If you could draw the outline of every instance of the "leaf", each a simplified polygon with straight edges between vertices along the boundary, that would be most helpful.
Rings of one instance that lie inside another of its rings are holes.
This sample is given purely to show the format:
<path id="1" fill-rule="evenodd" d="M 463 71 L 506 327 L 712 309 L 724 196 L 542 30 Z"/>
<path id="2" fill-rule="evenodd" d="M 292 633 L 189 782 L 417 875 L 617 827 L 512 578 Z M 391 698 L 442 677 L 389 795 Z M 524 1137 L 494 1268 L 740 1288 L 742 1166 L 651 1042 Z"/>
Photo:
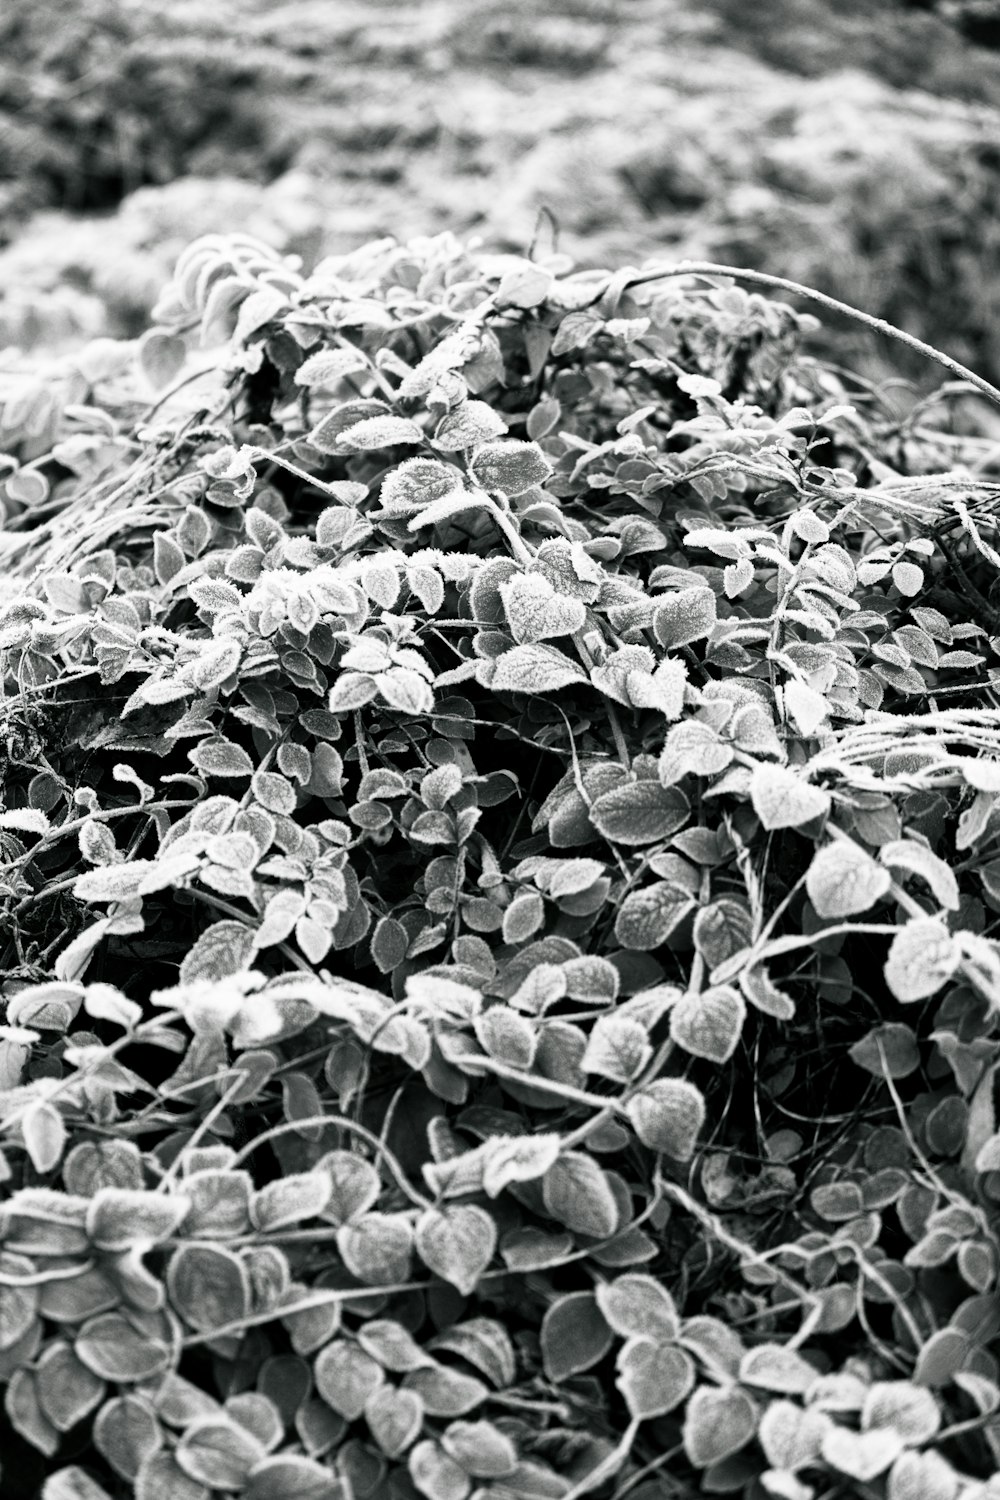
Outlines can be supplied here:
<path id="1" fill-rule="evenodd" d="M 581 668 L 563 653 L 554 648 L 536 644 L 522 644 L 502 653 L 495 661 L 495 671 L 489 686 L 494 691 L 515 691 L 538 695 L 556 691 L 573 683 L 587 681 Z"/>
<path id="2" fill-rule="evenodd" d="M 919 593 L 924 584 L 924 573 L 920 567 L 910 562 L 900 561 L 893 566 L 891 571 L 893 582 L 901 594 L 910 597 Z"/>
<path id="3" fill-rule="evenodd" d="M 832 1425 L 824 1435 L 822 1442 L 822 1457 L 831 1468 L 866 1485 L 887 1469 L 902 1451 L 903 1442 L 889 1430 L 874 1430 L 858 1434 L 840 1425 Z"/>
<path id="4" fill-rule="evenodd" d="M 316 1165 L 315 1171 L 327 1174 L 331 1188 L 330 1195 L 323 1211 L 324 1218 L 337 1225 L 343 1224 L 355 1216 L 367 1212 L 378 1200 L 381 1190 L 381 1181 L 378 1173 L 371 1163 L 352 1152 L 345 1150 L 335 1150 L 325 1154 Z"/>
<path id="5" fill-rule="evenodd" d="M 512 1067 L 530 1068 L 534 1060 L 538 1040 L 535 1027 L 524 1017 L 508 1005 L 495 1005 L 482 1012 L 474 1018 L 473 1025 L 476 1037 L 488 1056 Z"/>
<path id="6" fill-rule="evenodd" d="M 655 635 L 660 644 L 669 649 L 678 649 L 709 636 L 716 622 L 716 598 L 712 590 L 701 584 L 684 588 L 658 599 L 653 624 Z"/>
<path id="7" fill-rule="evenodd" d="M 330 1469 L 313 1458 L 287 1453 L 266 1457 L 250 1471 L 242 1492 L 242 1500 L 334 1500 L 339 1491 L 337 1481 L 332 1478 Z"/>
<path id="8" fill-rule="evenodd" d="M 847 840 L 838 840 L 820 848 L 814 856 L 806 877 L 806 889 L 816 911 L 821 918 L 838 918 L 867 911 L 889 891 L 891 879 L 888 871 L 857 846 Z"/>
<path id="9" fill-rule="evenodd" d="M 68 1138 L 65 1123 L 59 1110 L 52 1103 L 42 1100 L 29 1106 L 22 1117 L 21 1126 L 25 1147 L 35 1170 L 41 1174 L 47 1174 L 57 1166 Z"/>
<path id="10" fill-rule="evenodd" d="M 481 1404 L 490 1394 L 483 1382 L 456 1369 L 442 1365 L 435 1365 L 410 1372 L 404 1377 L 403 1388 L 415 1390 L 420 1396 L 428 1415 L 436 1417 L 455 1417 L 463 1415 Z"/>
<path id="11" fill-rule="evenodd" d="M 250 1215 L 253 1225 L 261 1231 L 268 1232 L 321 1215 L 331 1200 L 331 1185 L 327 1174 L 318 1169 L 275 1179 L 253 1194 L 250 1203 Z"/>
<path id="12" fill-rule="evenodd" d="M 690 815 L 690 805 L 686 796 L 676 788 L 664 788 L 658 781 L 638 780 L 612 789 L 597 797 L 590 810 L 590 820 L 603 837 L 614 843 L 636 846 L 661 841 L 683 827 Z"/>
<path id="13" fill-rule="evenodd" d="M 50 820 L 43 811 L 29 807 L 18 809 L 11 809 L 0 812 L 0 829 L 9 828 L 41 835 L 47 834 L 51 827 Z"/>
<path id="14" fill-rule="evenodd" d="M 514 1471 L 517 1460 L 517 1452 L 512 1438 L 488 1420 L 456 1421 L 449 1424 L 441 1439 L 445 1451 L 471 1476 L 481 1478 L 500 1478 Z"/>
<path id="15" fill-rule="evenodd" d="M 295 810 L 297 798 L 295 788 L 285 776 L 275 772 L 257 771 L 252 778 L 251 787 L 255 800 L 269 812 L 281 815 L 290 815 Z"/>
<path id="16" fill-rule="evenodd" d="M 936 993 L 955 973 L 961 958 L 960 946 L 942 923 L 932 918 L 911 920 L 895 934 L 884 969 L 885 977 L 891 991 L 901 1003 L 911 1003 L 927 998 Z"/>
<path id="17" fill-rule="evenodd" d="M 83 1469 L 74 1465 L 62 1468 L 47 1478 L 40 1492 L 40 1500 L 110 1500 L 108 1492 Z"/>
<path id="18" fill-rule="evenodd" d="M 909 1076 L 919 1067 L 920 1057 L 915 1034 L 909 1026 L 899 1023 L 885 1023 L 871 1029 L 868 1034 L 850 1048 L 850 1055 L 853 1061 L 876 1077 L 897 1079 Z"/>
<path id="19" fill-rule="evenodd" d="M 658 761 L 658 776 L 662 786 L 673 786 L 690 773 L 703 778 L 719 774 L 729 766 L 734 756 L 733 748 L 722 741 L 717 731 L 708 724 L 690 718 L 672 727 L 668 733 L 664 749 Z"/>
<path id="20" fill-rule="evenodd" d="M 425 439 L 422 429 L 412 420 L 396 416 L 379 414 L 362 419 L 338 433 L 335 440 L 338 450 L 357 453 L 362 452 L 375 452 L 398 445 L 418 445 Z"/>
<path id="21" fill-rule="evenodd" d="M 118 1384 L 145 1381 L 165 1370 L 170 1362 L 171 1354 L 169 1346 L 160 1340 L 140 1332 L 120 1313 L 109 1312 L 87 1320 L 77 1335 L 74 1346 L 77 1356 L 95 1375 Z"/>
<path id="22" fill-rule="evenodd" d="M 615 922 L 615 936 L 622 947 L 634 951 L 651 951 L 663 944 L 695 906 L 690 894 L 665 880 L 629 893 L 621 903 Z"/>
<path id="23" fill-rule="evenodd" d="M 830 705 L 823 695 L 797 679 L 791 679 L 784 687 L 784 702 L 786 711 L 791 715 L 800 734 L 808 738 L 813 736 L 830 713 Z"/>
<path id="24" fill-rule="evenodd" d="M 314 1375 L 317 1390 L 330 1407 L 348 1421 L 353 1421 L 361 1416 L 370 1397 L 385 1381 L 384 1373 L 377 1361 L 355 1344 L 343 1338 L 336 1338 L 320 1351 L 314 1362 Z"/>
<path id="25" fill-rule="evenodd" d="M 463 474 L 459 468 L 439 460 L 428 458 L 413 458 L 400 463 L 383 479 L 380 491 L 381 502 L 385 511 L 393 515 L 408 515 L 455 492 L 464 492 Z"/>
<path id="26" fill-rule="evenodd" d="M 503 1388 L 513 1384 L 516 1375 L 514 1348 L 506 1328 L 497 1320 L 485 1318 L 474 1318 L 450 1328 L 436 1337 L 433 1344 L 434 1350 L 445 1349 L 457 1354 L 484 1374 L 496 1388 Z"/>
<path id="27" fill-rule="evenodd" d="M 764 966 L 757 965 L 751 968 L 743 969 L 739 977 L 740 988 L 747 1000 L 763 1013 L 779 1020 L 792 1020 L 795 1014 L 795 1005 L 792 999 L 773 984 Z"/>
<path id="28" fill-rule="evenodd" d="M 337 1236 L 337 1247 L 348 1271 L 360 1281 L 368 1285 L 377 1286 L 406 1281 L 410 1273 L 413 1234 L 410 1224 L 402 1216 L 379 1213 L 369 1213 L 357 1217 L 339 1229 Z"/>
<path id="29" fill-rule="evenodd" d="M 768 764 L 760 764 L 753 769 L 750 781 L 750 795 L 753 806 L 765 829 L 770 830 L 800 826 L 828 813 L 830 809 L 830 794 L 813 786 L 786 768 Z"/>
<path id="30" fill-rule="evenodd" d="M 596 1288 L 597 1303 L 607 1323 L 622 1338 L 647 1338 L 659 1343 L 675 1341 L 680 1332 L 680 1321 L 674 1300 L 660 1281 L 648 1275 L 631 1273 L 620 1276 L 611 1282 L 599 1283 Z"/>
<path id="31" fill-rule="evenodd" d="M 544 1175 L 558 1158 L 562 1138 L 556 1133 L 537 1133 L 533 1135 L 495 1137 L 486 1143 L 483 1171 L 483 1189 L 489 1197 L 494 1198 L 511 1183 L 532 1181 Z"/>
<path id="32" fill-rule="evenodd" d="M 746 1013 L 746 1007 L 742 995 L 730 986 L 709 987 L 700 993 L 688 993 L 677 1001 L 670 1011 L 670 1035 L 675 1042 L 691 1054 L 721 1064 L 732 1056 L 739 1042 Z"/>
<path id="33" fill-rule="evenodd" d="M 547 1171 L 542 1181 L 544 1202 L 549 1215 L 558 1223 L 574 1232 L 597 1238 L 604 1238 L 613 1234 L 618 1227 L 619 1209 L 604 1172 L 590 1156 L 578 1151 L 566 1151 Z"/>
<path id="34" fill-rule="evenodd" d="M 133 1395 L 115 1397 L 104 1403 L 96 1417 L 93 1429 L 94 1445 L 119 1476 L 126 1480 L 134 1480 L 143 1462 L 163 1446 L 163 1432 L 154 1412 L 146 1402 Z"/>
<path id="35" fill-rule="evenodd" d="M 495 296 L 498 307 L 534 308 L 543 303 L 551 292 L 554 280 L 552 271 L 526 261 L 504 273 L 500 280 Z"/>
<path id="36" fill-rule="evenodd" d="M 862 1430 L 885 1429 L 891 1430 L 908 1446 L 919 1446 L 929 1441 L 937 1432 L 941 1424 L 941 1413 L 935 1398 L 926 1387 L 906 1380 L 876 1382 L 869 1388 L 862 1410 L 861 1422 Z"/>
<path id="37" fill-rule="evenodd" d="M 640 1338 L 627 1342 L 619 1353 L 617 1384 L 625 1399 L 630 1413 L 634 1418 L 648 1419 L 666 1414 L 675 1409 L 690 1393 L 695 1383 L 696 1373 L 694 1362 L 686 1351 L 672 1343 L 656 1343 Z"/>
<path id="38" fill-rule="evenodd" d="M 135 896 L 141 883 L 155 867 L 152 861 L 136 860 L 128 863 L 103 866 L 80 874 L 74 883 L 73 894 L 78 899 L 90 902 L 118 902 L 128 900 Z"/>
<path id="39" fill-rule="evenodd" d="M 223 738 L 203 740 L 188 752 L 188 758 L 197 770 L 210 777 L 223 778 L 240 778 L 251 775 L 255 767 L 248 753 L 234 742 Z"/>
<path id="40" fill-rule="evenodd" d="M 738 898 L 723 896 L 700 908 L 695 918 L 692 934 L 695 949 L 702 955 L 709 970 L 717 968 L 749 945 L 752 937 L 752 918 L 746 903 Z"/>
<path id="41" fill-rule="evenodd" d="M 409 1474 L 415 1489 L 430 1500 L 465 1500 L 472 1488 L 472 1481 L 466 1472 L 453 1460 L 435 1439 L 424 1439 L 411 1450 L 408 1461 Z"/>
<path id="42" fill-rule="evenodd" d="M 159 329 L 149 329 L 139 342 L 139 361 L 143 374 L 154 390 L 159 391 L 170 385 L 179 373 L 186 359 L 186 348 L 183 339 Z"/>
<path id="43" fill-rule="evenodd" d="M 823 1437 L 832 1424 L 826 1412 L 813 1408 L 806 1408 L 787 1400 L 775 1400 L 768 1403 L 760 1419 L 758 1438 L 769 1464 L 776 1469 L 794 1471 L 819 1459 Z"/>
<path id="44" fill-rule="evenodd" d="M 580 1064 L 585 1072 L 595 1073 L 621 1083 L 628 1083 L 640 1072 L 652 1056 L 652 1049 L 645 1026 L 629 1017 L 611 1015 L 599 1017 L 591 1031 L 586 1050 Z"/>
<path id="45" fill-rule="evenodd" d="M 367 366 L 367 358 L 361 350 L 351 347 L 322 350 L 308 357 L 299 367 L 294 377 L 297 384 L 313 388 L 329 388 L 335 386 L 347 375 L 365 370 Z"/>
<path id="46" fill-rule="evenodd" d="M 958 910 L 960 903 L 958 882 L 949 865 L 924 844 L 919 843 L 914 839 L 900 839 L 880 846 L 878 857 L 883 864 L 895 870 L 902 869 L 921 877 L 929 887 L 938 903 L 947 910 Z"/>
<path id="47" fill-rule="evenodd" d="M 500 592 L 511 633 L 519 644 L 532 644 L 541 640 L 575 634 L 586 624 L 586 608 L 580 600 L 557 592 L 543 573 L 518 573 L 500 583 Z"/>
<path id="48" fill-rule="evenodd" d="M 365 1417 L 372 1435 L 383 1453 L 392 1458 L 400 1458 L 419 1437 L 423 1424 L 424 1412 L 423 1402 L 415 1392 L 383 1384 L 369 1396 L 365 1405 Z"/>
<path id="49" fill-rule="evenodd" d="M 740 1380 L 747 1384 L 783 1395 L 803 1395 L 818 1377 L 818 1370 L 794 1351 L 776 1343 L 764 1343 L 748 1351 L 742 1359 L 739 1372 Z"/>
<path id="50" fill-rule="evenodd" d="M 747 1394 L 737 1386 L 717 1389 L 703 1386 L 693 1392 L 686 1406 L 683 1430 L 684 1447 L 690 1461 L 696 1468 L 706 1468 L 723 1460 L 744 1447 L 756 1434 L 758 1416 L 757 1409 Z"/>
<path id="51" fill-rule="evenodd" d="M 536 443 L 513 440 L 485 443 L 475 451 L 469 465 L 471 474 L 484 489 L 512 497 L 520 496 L 535 486 L 543 484 L 552 472 L 552 466 L 542 450 Z"/>
<path id="52" fill-rule="evenodd" d="M 449 1205 L 439 1209 L 428 1209 L 418 1219 L 416 1229 L 416 1249 L 424 1263 L 465 1295 L 471 1295 L 494 1255 L 497 1242 L 497 1228 L 490 1214 L 476 1205 Z"/>
<path id="53" fill-rule="evenodd" d="M 251 1307 L 251 1288 L 245 1264 L 238 1256 L 219 1246 L 188 1244 L 175 1250 L 167 1267 L 167 1289 L 172 1307 L 196 1331 L 210 1331 L 239 1321 L 248 1315 Z"/>
<path id="54" fill-rule="evenodd" d="M 190 1208 L 191 1202 L 187 1196 L 102 1185 L 93 1195 L 86 1209 L 86 1230 L 89 1240 L 101 1251 L 122 1252 L 132 1247 L 157 1244 L 176 1232 Z"/>
<path id="55" fill-rule="evenodd" d="M 136 1477 L 135 1490 L 135 1500 L 207 1500 L 208 1492 L 203 1485 L 185 1473 L 179 1466 L 172 1452 L 166 1452 L 161 1450 L 145 1459 Z"/>
<path id="56" fill-rule="evenodd" d="M 82 1362 L 68 1343 L 60 1340 L 48 1343 L 39 1356 L 35 1370 L 37 1396 L 42 1413 L 59 1433 L 68 1432 L 102 1401 L 106 1389 L 103 1381 Z"/>
<path id="57" fill-rule="evenodd" d="M 465 400 L 451 410 L 440 422 L 432 440 L 433 446 L 443 452 L 459 452 L 467 450 L 506 433 L 507 425 L 501 416 L 483 401 Z"/>
<path id="58" fill-rule="evenodd" d="M 923 1453 L 905 1451 L 895 1460 L 889 1476 L 887 1492 L 888 1500 L 955 1500 L 959 1492 L 958 1476 L 947 1460 L 931 1449 Z"/>
<path id="59" fill-rule="evenodd" d="M 682 1079 L 658 1079 L 645 1086 L 627 1102 L 626 1111 L 640 1141 L 652 1150 L 664 1153 L 678 1160 L 689 1160 L 693 1154 L 697 1139 L 705 1121 L 705 1104 L 702 1094 L 695 1086 Z"/>
<path id="60" fill-rule="evenodd" d="M 266 905 L 260 925 L 252 934 L 252 945 L 254 949 L 264 949 L 285 941 L 294 930 L 298 920 L 305 913 L 306 899 L 304 892 L 290 889 L 282 889 L 272 896 Z"/>
<path id="61" fill-rule="evenodd" d="M 253 955 L 253 930 L 241 922 L 227 919 L 216 923 L 205 930 L 188 951 L 181 964 L 180 978 L 181 984 L 190 985 L 206 981 L 218 981 L 239 973 L 248 967 Z"/>
<path id="62" fill-rule="evenodd" d="M 601 1360 L 611 1347 L 613 1340 L 612 1332 L 601 1313 L 594 1295 L 589 1292 L 573 1292 L 561 1296 L 548 1307 L 542 1320 L 540 1336 L 543 1363 L 547 1378 L 555 1384 L 590 1368 Z"/>
<path id="63" fill-rule="evenodd" d="M 177 1464 L 189 1477 L 213 1489 L 242 1491 L 250 1471 L 266 1457 L 266 1450 L 259 1440 L 243 1425 L 221 1414 L 197 1419 L 186 1427 L 174 1451 Z"/>

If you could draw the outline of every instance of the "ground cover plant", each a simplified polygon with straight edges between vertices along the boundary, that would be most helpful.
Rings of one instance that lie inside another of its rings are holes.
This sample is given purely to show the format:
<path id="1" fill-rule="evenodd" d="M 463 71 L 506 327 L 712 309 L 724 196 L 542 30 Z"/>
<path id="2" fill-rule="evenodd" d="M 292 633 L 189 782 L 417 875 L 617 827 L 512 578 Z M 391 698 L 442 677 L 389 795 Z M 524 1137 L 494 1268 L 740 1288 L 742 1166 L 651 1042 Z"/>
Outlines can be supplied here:
<path id="1" fill-rule="evenodd" d="M 717 269 L 577 273 L 566 257 L 490 255 L 450 237 L 376 242 L 308 269 L 239 234 L 198 239 L 182 255 L 145 335 L 3 374 L 2 719 L 0 1378 L 4 1385 L 3 1493 L 55 1500 L 536 1500 L 724 1494 L 983 1500 L 996 1496 L 1000 1425 L 997 1118 L 1000 868 L 996 451 L 973 415 L 1000 393 L 962 370 L 901 417 L 874 386 L 814 358 L 815 318 Z"/>

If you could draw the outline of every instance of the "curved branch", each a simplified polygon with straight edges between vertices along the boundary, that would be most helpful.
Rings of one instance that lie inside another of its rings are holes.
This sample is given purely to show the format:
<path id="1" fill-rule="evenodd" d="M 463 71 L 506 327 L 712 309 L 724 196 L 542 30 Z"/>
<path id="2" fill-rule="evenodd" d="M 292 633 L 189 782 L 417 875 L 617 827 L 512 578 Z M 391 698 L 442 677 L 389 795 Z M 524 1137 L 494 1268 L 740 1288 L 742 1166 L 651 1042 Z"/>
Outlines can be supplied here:
<path id="1" fill-rule="evenodd" d="M 769 287 L 808 299 L 832 311 L 836 312 L 904 345 L 922 356 L 931 360 L 974 387 L 996 406 L 1000 408 L 1000 389 L 950 356 L 882 319 L 853 307 L 826 294 L 786 278 L 756 270 L 698 261 L 687 261 L 638 273 L 623 284 L 622 290 L 677 276 L 723 276 Z"/>

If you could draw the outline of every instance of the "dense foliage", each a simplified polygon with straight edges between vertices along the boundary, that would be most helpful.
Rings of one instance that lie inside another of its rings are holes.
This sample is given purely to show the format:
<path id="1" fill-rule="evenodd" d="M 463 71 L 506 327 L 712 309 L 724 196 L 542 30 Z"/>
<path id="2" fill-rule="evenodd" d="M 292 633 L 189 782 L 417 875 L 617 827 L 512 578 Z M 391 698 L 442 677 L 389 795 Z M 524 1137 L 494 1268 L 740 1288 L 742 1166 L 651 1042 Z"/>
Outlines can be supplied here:
<path id="1" fill-rule="evenodd" d="M 387 239 L 305 271 L 246 236 L 199 239 L 183 253 L 145 336 L 4 376 L 0 433 L 4 462 L 2 918 L 0 1377 L 5 1384 L 4 1493 L 56 1500 L 303 1500 L 568 1500 L 724 1493 L 980 1500 L 997 1495 L 1000 1323 L 996 1314 L 1000 1145 L 994 1102 L 1000 997 L 995 446 L 954 430 L 955 382 L 899 420 L 873 389 L 808 357 L 813 320 L 719 278 L 575 272 L 565 257 L 489 256 L 446 236 L 401 245 Z"/>

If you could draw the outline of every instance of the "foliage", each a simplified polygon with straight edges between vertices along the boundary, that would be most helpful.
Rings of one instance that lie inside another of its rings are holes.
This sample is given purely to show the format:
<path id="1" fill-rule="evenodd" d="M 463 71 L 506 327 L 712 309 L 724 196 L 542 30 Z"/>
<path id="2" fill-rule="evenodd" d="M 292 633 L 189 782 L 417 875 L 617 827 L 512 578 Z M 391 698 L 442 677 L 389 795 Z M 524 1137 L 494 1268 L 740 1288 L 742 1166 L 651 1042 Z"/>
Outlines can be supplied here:
<path id="1" fill-rule="evenodd" d="M 185 250 L 144 337 L 6 375 L 0 424 L 4 461 L 2 925 L 0 1375 L 5 1384 L 4 1490 L 23 1481 L 50 1500 L 359 1497 L 442 1500 L 763 1493 L 798 1500 L 829 1492 L 988 1500 L 999 1459 L 997 1018 L 1000 1003 L 995 456 L 990 441 L 953 432 L 954 384 L 899 421 L 873 390 L 806 355 L 811 320 L 722 279 L 576 272 L 565 257 L 490 256 L 452 239 L 384 240 L 305 270 L 245 235 L 203 237 Z"/>

